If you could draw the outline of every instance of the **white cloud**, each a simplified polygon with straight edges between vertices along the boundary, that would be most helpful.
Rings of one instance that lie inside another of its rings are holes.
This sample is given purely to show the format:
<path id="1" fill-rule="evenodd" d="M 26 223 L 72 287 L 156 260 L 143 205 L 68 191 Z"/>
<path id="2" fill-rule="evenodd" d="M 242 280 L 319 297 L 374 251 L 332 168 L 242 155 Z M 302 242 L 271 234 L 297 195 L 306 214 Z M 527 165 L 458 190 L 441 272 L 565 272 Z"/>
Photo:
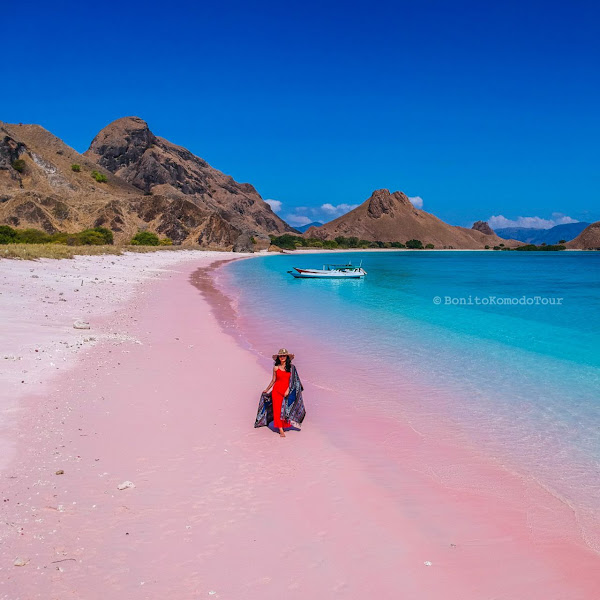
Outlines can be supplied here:
<path id="1" fill-rule="evenodd" d="M 277 200 L 271 199 L 265 199 L 265 202 L 270 205 L 273 211 L 277 213 L 281 210 L 282 206 L 282 202 Z"/>
<path id="2" fill-rule="evenodd" d="M 301 215 L 289 215 L 285 217 L 285 221 L 292 225 L 301 226 L 305 225 L 309 223 L 313 222 L 313 220 L 305 216 Z"/>
<path id="3" fill-rule="evenodd" d="M 343 203 L 335 206 L 329 203 L 324 203 L 320 208 L 322 212 L 329 216 L 340 216 L 352 210 L 358 206 L 357 204 L 352 205 Z"/>
<path id="4" fill-rule="evenodd" d="M 417 197 L 410 197 L 408 198 L 415 208 L 420 209 L 424 208 L 423 207 L 423 199 L 419 196 L 415 196 Z"/>
<path id="5" fill-rule="evenodd" d="M 293 212 L 284 217 L 285 221 L 294 226 L 302 226 L 314 222 L 324 223 L 336 218 L 357 207 L 357 204 L 353 205 L 343 203 L 336 205 L 327 203 L 320 206 L 314 207 L 301 206 L 295 207 L 289 207 Z M 282 202 L 271 200 L 264 200 L 271 205 L 274 211 L 279 212 L 282 206 Z M 277 203 L 275 206 L 270 203 Z"/>
<path id="6" fill-rule="evenodd" d="M 563 214 L 554 212 L 552 215 L 553 219 L 545 219 L 538 217 L 526 217 L 520 216 L 516 219 L 508 219 L 501 215 L 489 217 L 488 221 L 489 225 L 494 229 L 513 227 L 535 228 L 542 229 L 549 229 L 557 225 L 562 224 L 574 223 L 579 221 Z"/>

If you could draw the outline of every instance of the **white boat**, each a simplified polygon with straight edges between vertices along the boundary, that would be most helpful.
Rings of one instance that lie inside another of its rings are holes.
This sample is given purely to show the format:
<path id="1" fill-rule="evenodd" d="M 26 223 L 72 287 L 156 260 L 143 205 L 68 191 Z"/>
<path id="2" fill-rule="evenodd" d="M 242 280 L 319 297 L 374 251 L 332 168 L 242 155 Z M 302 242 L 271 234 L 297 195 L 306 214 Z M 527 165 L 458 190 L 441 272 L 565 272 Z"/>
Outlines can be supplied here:
<path id="1" fill-rule="evenodd" d="M 364 277 L 367 273 L 362 267 L 362 261 L 360 266 L 355 266 L 348 264 L 341 265 L 329 264 L 323 265 L 323 269 L 302 269 L 294 267 L 294 270 L 288 271 L 294 278 L 330 278 L 347 279 L 351 278 L 356 279 Z"/>

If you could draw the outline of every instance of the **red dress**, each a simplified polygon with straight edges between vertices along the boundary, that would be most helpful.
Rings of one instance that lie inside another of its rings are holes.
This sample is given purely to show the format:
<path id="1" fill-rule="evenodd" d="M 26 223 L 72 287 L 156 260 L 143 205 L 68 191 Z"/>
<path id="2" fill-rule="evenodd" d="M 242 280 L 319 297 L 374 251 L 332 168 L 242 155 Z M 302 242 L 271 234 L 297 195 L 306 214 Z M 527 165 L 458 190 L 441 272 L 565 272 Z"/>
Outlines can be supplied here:
<path id="1" fill-rule="evenodd" d="M 281 421 L 281 408 L 285 392 L 288 390 L 291 374 L 291 373 L 278 368 L 276 371 L 276 380 L 272 389 L 272 399 L 274 423 L 275 428 L 280 428 L 290 427 L 291 423 L 288 421 Z"/>

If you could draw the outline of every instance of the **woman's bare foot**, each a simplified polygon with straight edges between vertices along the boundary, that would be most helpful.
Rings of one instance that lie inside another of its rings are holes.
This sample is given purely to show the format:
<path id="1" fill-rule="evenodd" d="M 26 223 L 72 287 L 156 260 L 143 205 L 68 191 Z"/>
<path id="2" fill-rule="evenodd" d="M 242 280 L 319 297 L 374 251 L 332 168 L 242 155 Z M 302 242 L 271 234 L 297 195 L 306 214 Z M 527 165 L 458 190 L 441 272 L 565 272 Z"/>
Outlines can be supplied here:
<path id="1" fill-rule="evenodd" d="M 280 437 L 286 437 L 284 432 L 283 428 L 279 428 L 279 431 Z"/>

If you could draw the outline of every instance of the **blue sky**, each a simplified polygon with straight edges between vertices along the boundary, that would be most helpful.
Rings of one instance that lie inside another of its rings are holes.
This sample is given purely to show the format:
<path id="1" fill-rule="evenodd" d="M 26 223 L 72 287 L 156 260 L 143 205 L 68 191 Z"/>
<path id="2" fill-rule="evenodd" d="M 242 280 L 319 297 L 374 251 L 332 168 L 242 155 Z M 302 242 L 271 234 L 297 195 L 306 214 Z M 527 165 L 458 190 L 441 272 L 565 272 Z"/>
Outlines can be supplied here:
<path id="1" fill-rule="evenodd" d="M 422 199 L 424 209 L 453 224 L 464 225 L 494 216 L 541 218 L 546 225 L 570 219 L 600 220 L 598 146 L 600 135 L 600 47 L 597 34 L 600 8 L 593 2 L 435 2 L 241 2 L 115 3 L 33 2 L 3 10 L 6 87 L 0 95 L 0 120 L 39 123 L 82 152 L 101 128 L 116 118 L 133 114 L 146 120 L 153 132 L 187 148 L 237 180 L 251 182 L 265 199 L 275 200 L 282 216 L 297 224 L 308 218 L 327 219 L 365 200 L 375 188 L 391 188 Z"/>

